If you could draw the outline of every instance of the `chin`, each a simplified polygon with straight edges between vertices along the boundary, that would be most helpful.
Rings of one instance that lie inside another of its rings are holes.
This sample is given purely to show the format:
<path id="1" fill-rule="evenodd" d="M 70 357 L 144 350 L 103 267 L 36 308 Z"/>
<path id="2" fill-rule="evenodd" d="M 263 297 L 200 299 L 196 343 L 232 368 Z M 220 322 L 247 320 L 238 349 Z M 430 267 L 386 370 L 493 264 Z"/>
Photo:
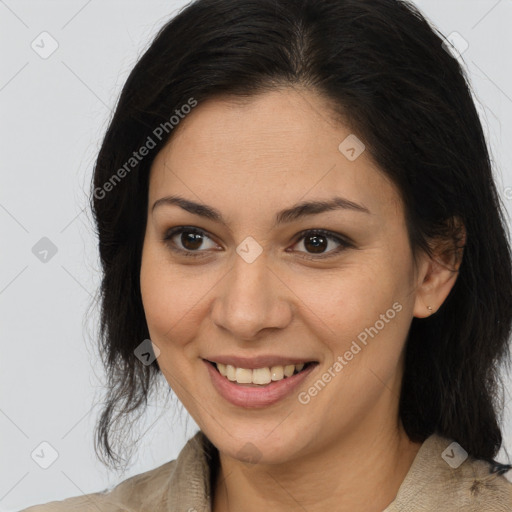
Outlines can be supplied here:
<path id="1" fill-rule="evenodd" d="M 299 450 L 303 450 L 306 440 L 298 431 L 290 431 L 276 428 L 275 420 L 267 425 L 260 425 L 257 429 L 253 424 L 241 425 L 237 428 L 230 428 L 227 432 L 223 431 L 218 435 L 207 436 L 223 454 L 242 462 L 272 464 L 284 463 L 294 458 Z"/>

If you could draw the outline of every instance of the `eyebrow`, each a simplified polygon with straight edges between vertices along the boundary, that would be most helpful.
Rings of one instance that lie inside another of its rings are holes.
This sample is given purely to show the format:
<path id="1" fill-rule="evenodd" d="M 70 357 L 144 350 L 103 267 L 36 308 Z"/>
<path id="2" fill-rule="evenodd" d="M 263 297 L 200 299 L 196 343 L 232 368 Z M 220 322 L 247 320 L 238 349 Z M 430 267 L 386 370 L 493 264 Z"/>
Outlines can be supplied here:
<path id="1" fill-rule="evenodd" d="M 282 210 L 275 215 L 274 226 L 291 222 L 310 215 L 318 214 L 329 211 L 342 209 L 371 214 L 371 212 L 364 206 L 342 197 L 337 196 L 326 200 L 301 202 L 289 208 Z M 228 225 L 219 210 L 207 205 L 194 202 L 178 196 L 173 195 L 160 198 L 152 205 L 152 213 L 158 207 L 164 205 L 176 205 L 191 213 L 225 225 Z"/>

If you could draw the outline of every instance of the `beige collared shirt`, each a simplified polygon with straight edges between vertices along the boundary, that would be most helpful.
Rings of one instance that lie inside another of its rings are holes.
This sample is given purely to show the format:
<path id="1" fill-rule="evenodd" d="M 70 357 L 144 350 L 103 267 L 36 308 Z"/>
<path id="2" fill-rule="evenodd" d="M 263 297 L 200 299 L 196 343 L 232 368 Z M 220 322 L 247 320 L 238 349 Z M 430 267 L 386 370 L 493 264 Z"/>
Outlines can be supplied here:
<path id="1" fill-rule="evenodd" d="M 460 463 L 463 458 L 451 445 L 452 441 L 434 434 L 423 443 L 398 491 L 396 499 L 382 512 L 512 512 L 512 484 L 502 475 L 490 472 L 490 464 L 469 457 Z M 216 449 L 200 430 L 186 444 L 177 458 L 154 469 L 127 479 L 109 490 L 27 508 L 20 512 L 169 512 L 211 512 L 210 487 L 211 467 Z"/>

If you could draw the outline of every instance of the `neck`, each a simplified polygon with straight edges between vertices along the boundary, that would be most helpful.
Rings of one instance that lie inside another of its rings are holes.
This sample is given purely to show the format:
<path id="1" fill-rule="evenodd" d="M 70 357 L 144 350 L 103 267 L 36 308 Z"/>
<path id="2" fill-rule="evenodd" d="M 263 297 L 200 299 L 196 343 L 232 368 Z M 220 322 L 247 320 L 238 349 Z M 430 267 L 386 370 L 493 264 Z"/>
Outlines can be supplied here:
<path id="1" fill-rule="evenodd" d="M 280 512 L 294 511 L 301 507 L 309 512 L 332 510 L 343 512 L 362 510 L 366 512 L 382 512 L 394 499 L 421 445 L 410 441 L 400 423 L 397 428 L 375 429 L 371 432 L 364 428 L 359 428 L 349 436 L 342 436 L 325 449 L 293 461 L 277 465 L 261 464 L 250 465 L 220 454 L 220 465 L 214 489 L 213 512 L 223 512 L 241 510 L 255 512 L 271 508 Z"/>

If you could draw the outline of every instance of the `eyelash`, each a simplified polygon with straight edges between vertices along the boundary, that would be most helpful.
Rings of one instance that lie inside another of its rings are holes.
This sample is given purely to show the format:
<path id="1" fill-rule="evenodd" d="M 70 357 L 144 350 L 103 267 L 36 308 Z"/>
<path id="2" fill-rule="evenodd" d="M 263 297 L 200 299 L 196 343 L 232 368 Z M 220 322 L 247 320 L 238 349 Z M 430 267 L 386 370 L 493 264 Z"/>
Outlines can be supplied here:
<path id="1" fill-rule="evenodd" d="M 326 253 L 320 253 L 319 255 L 301 256 L 303 258 L 309 260 L 316 260 L 329 258 L 348 248 L 354 247 L 353 243 L 329 231 L 321 229 L 307 229 L 297 234 L 297 239 L 293 245 L 298 243 L 308 235 L 322 235 L 340 244 L 339 247 Z M 173 251 L 188 257 L 202 257 L 201 253 L 206 252 L 198 250 L 197 251 L 185 250 L 178 247 L 172 242 L 172 238 L 176 235 L 185 232 L 193 233 L 201 235 L 211 239 L 205 231 L 194 227 L 180 226 L 167 231 L 162 241 Z M 312 254 L 301 251 L 297 251 L 302 254 Z"/>

